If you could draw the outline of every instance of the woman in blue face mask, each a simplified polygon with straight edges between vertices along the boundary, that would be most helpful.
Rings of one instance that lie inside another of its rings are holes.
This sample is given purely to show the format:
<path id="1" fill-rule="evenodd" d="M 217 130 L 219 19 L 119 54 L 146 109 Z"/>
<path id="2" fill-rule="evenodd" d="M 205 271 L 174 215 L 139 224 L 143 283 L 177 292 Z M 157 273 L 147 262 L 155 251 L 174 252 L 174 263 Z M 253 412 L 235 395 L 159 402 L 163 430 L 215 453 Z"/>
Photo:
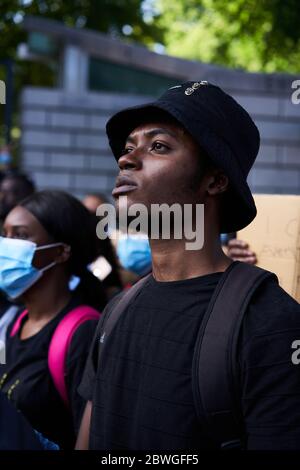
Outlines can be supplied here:
<path id="1" fill-rule="evenodd" d="M 42 191 L 30 196 L 11 211 L 5 219 L 2 236 L 0 240 L 0 288 L 10 298 L 21 302 L 25 307 L 8 328 L 6 340 L 6 364 L 0 367 L 0 388 L 25 416 L 33 427 L 51 441 L 58 443 L 63 448 L 73 448 L 77 426 L 80 420 L 83 407 L 83 402 L 77 392 L 85 362 L 99 316 L 96 310 L 102 310 L 106 299 L 101 284 L 85 267 L 95 259 L 98 251 L 94 220 L 84 206 L 77 200 L 68 194 L 57 191 Z M 69 289 L 69 282 L 72 275 L 80 278 L 79 286 L 74 292 Z"/>

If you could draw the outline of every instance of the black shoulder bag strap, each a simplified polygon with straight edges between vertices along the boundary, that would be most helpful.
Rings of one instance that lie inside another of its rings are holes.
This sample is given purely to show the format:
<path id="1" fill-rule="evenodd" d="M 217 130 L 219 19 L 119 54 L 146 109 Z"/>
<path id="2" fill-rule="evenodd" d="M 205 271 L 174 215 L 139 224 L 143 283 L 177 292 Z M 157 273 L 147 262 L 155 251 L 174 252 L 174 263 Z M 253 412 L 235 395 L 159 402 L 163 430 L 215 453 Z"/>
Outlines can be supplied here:
<path id="1" fill-rule="evenodd" d="M 108 337 L 112 331 L 119 319 L 121 315 L 126 309 L 128 305 L 132 302 L 139 293 L 144 285 L 151 275 L 151 273 L 141 279 L 130 288 L 112 308 L 111 310 L 104 315 L 100 331 L 100 339 L 98 351 L 98 368 L 100 363 L 100 358 L 102 355 L 103 347 Z"/>
<path id="2" fill-rule="evenodd" d="M 242 321 L 252 296 L 260 285 L 268 278 L 272 277 L 277 279 L 274 274 L 254 266 L 239 262 L 234 262 L 223 274 L 216 288 L 205 315 L 199 331 L 194 353 L 192 377 L 193 377 L 193 390 L 196 408 L 199 419 L 203 422 L 204 417 L 209 432 L 212 438 L 222 449 L 229 448 L 242 448 L 244 435 L 239 393 L 238 342 L 239 333 Z"/>

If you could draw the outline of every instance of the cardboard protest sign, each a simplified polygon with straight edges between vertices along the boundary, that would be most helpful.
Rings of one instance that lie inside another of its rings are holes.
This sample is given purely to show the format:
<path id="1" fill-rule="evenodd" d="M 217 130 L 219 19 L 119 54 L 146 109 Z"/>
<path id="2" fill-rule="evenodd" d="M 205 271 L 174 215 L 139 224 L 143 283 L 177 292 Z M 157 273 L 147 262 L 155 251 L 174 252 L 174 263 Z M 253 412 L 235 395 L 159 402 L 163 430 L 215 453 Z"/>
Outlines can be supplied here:
<path id="1" fill-rule="evenodd" d="M 251 225 L 238 233 L 238 238 L 243 240 L 249 243 L 251 249 L 256 252 L 258 260 L 257 265 L 270 271 L 274 272 L 278 276 L 280 284 L 290 295 L 300 302 L 300 196 L 284 195 L 258 195 L 254 196 L 258 211 L 258 215 Z"/>

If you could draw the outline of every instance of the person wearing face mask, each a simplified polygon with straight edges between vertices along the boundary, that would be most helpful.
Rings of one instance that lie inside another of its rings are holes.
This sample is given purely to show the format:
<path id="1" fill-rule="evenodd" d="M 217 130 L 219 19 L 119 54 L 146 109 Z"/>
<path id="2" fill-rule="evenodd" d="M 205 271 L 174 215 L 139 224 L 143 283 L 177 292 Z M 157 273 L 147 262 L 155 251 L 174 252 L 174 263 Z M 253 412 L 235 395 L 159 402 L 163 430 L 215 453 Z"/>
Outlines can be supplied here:
<path id="1" fill-rule="evenodd" d="M 86 208 L 74 197 L 59 191 L 41 191 L 30 196 L 16 206 L 6 217 L 3 228 L 3 235 L 0 239 L 0 288 L 8 297 L 25 305 L 8 328 L 6 336 L 6 364 L 2 365 L 0 371 L 0 389 L 23 414 L 34 429 L 63 448 L 72 448 L 84 403 L 77 391 L 90 345 L 99 316 L 106 302 L 105 294 L 99 280 L 85 268 L 97 256 L 97 244 L 94 221 Z M 72 292 L 69 287 L 70 276 L 76 276 L 80 278 L 79 286 Z M 53 359 L 58 369 L 63 366 L 63 384 L 58 382 L 57 371 L 53 369 Z M 69 345 L 62 344 L 62 330 L 68 337 Z M 60 357 L 61 348 L 65 354 L 62 365 Z M 72 321 L 72 331 L 68 325 Z M 52 363 L 49 359 L 52 350 Z M 57 331 L 60 327 L 59 341 Z M 77 315 L 74 323 L 74 311 Z"/>
<path id="2" fill-rule="evenodd" d="M 35 186 L 28 176 L 15 170 L 11 170 L 4 173 L 0 181 L 0 227 L 2 227 L 3 222 L 10 211 L 23 199 L 33 194 L 35 190 Z M 18 307 L 12 302 L 7 299 L 0 290 L 0 359 L 4 353 L 6 332 L 8 324 L 12 321 L 18 310 Z"/>
<path id="3" fill-rule="evenodd" d="M 133 273 L 139 278 L 149 273 L 152 269 L 152 262 L 151 251 L 148 236 L 145 234 L 140 233 L 136 234 L 131 233 L 127 234 L 120 233 L 118 237 L 117 246 L 117 254 L 121 265 L 124 269 Z"/>

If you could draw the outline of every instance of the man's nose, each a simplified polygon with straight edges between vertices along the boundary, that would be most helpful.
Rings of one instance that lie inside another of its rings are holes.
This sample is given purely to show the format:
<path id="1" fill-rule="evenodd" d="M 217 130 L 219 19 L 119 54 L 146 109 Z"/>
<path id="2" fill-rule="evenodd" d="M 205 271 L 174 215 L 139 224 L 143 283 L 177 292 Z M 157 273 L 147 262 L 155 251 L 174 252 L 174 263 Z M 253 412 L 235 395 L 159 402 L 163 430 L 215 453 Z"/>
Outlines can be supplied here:
<path id="1" fill-rule="evenodd" d="M 124 154 L 120 157 L 118 161 L 118 165 L 121 170 L 128 170 L 126 169 L 136 170 L 140 169 L 142 166 L 142 162 L 141 151 L 137 149 L 133 149 L 129 152 Z"/>

